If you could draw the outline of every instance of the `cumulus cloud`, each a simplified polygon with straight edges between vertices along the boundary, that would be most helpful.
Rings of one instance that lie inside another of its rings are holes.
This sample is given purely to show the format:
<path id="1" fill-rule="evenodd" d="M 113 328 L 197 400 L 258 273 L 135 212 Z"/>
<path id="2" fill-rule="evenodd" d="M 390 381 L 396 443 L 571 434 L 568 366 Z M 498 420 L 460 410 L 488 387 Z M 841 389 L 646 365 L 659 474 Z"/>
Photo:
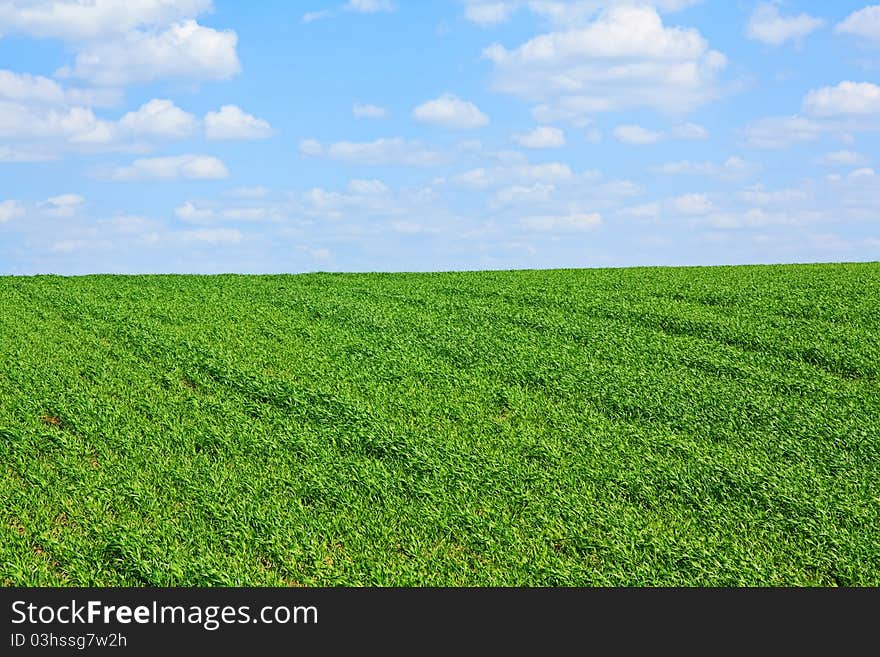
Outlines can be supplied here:
<path id="1" fill-rule="evenodd" d="M 381 119 L 386 117 L 388 113 L 386 109 L 377 105 L 362 103 L 354 103 L 352 111 L 355 118 L 372 119 Z"/>
<path id="2" fill-rule="evenodd" d="M 557 216 L 540 216 L 523 218 L 520 223 L 523 228 L 533 231 L 553 231 L 560 232 L 583 231 L 595 229 L 601 224 L 601 215 L 598 213 L 580 213 Z"/>
<path id="3" fill-rule="evenodd" d="M 792 16 L 782 16 L 776 4 L 766 3 L 757 7 L 751 16 L 746 31 L 748 38 L 772 45 L 780 45 L 791 40 L 801 40 L 824 25 L 825 21 L 805 13 Z"/>
<path id="4" fill-rule="evenodd" d="M 79 105 L 93 107 L 115 105 L 118 101 L 121 95 L 114 90 L 96 89 L 79 89 L 62 87 L 57 81 L 45 77 L 5 70 L 0 70 L 0 100 L 41 105 Z"/>
<path id="5" fill-rule="evenodd" d="M 843 150 L 841 151 L 829 152 L 820 157 L 815 160 L 816 163 L 825 166 L 832 167 L 859 166 L 867 164 L 869 160 L 865 155 L 857 152 Z"/>
<path id="6" fill-rule="evenodd" d="M 4 146 L 0 145 L 0 162 L 11 163 L 23 163 L 46 162 L 53 161 L 59 159 L 59 154 L 47 150 L 32 146 L 20 147 Z"/>
<path id="7" fill-rule="evenodd" d="M 613 134 L 616 139 L 624 143 L 636 145 L 642 145 L 658 143 L 663 137 L 662 133 L 646 129 L 638 125 L 620 125 L 614 129 Z"/>
<path id="8" fill-rule="evenodd" d="M 844 81 L 837 85 L 815 89 L 807 93 L 802 102 L 802 111 L 807 116 L 795 115 L 784 117 L 768 117 L 754 121 L 740 131 L 746 146 L 757 148 L 785 148 L 794 144 L 812 141 L 827 133 L 836 134 L 839 138 L 851 141 L 853 133 L 880 130 L 880 87 L 871 83 Z"/>
<path id="9" fill-rule="evenodd" d="M 805 112 L 813 116 L 826 117 L 845 115 L 880 115 L 880 86 L 870 83 L 860 83 L 848 81 L 844 81 L 833 87 L 824 87 L 810 91 L 806 96 L 803 103 Z"/>
<path id="10" fill-rule="evenodd" d="M 534 149 L 555 148 L 559 148 L 566 145 L 565 133 L 559 128 L 548 126 L 538 126 L 532 131 L 525 133 L 517 133 L 512 136 L 515 143 L 524 148 Z"/>
<path id="11" fill-rule="evenodd" d="M 468 130 L 480 128 L 489 124 L 489 117 L 485 114 L 473 103 L 463 100 L 452 94 L 445 94 L 440 97 L 426 102 L 413 109 L 413 117 L 418 121 L 446 128 Z"/>
<path id="12" fill-rule="evenodd" d="M 485 27 L 497 25 L 506 22 L 518 10 L 527 9 L 556 26 L 570 27 L 581 24 L 591 18 L 602 8 L 616 5 L 639 4 L 631 0 L 464 0 L 464 14 L 466 19 L 474 23 Z M 660 11 L 669 12 L 678 11 L 696 4 L 702 0 L 655 0 L 651 3 Z"/>
<path id="13" fill-rule="evenodd" d="M 240 230 L 227 228 L 208 228 L 201 229 L 182 231 L 175 236 L 185 242 L 197 242 L 209 244 L 222 245 L 238 244 L 242 241 L 243 235 Z"/>
<path id="14" fill-rule="evenodd" d="M 395 3 L 390 0 L 349 0 L 344 7 L 348 10 L 363 13 L 392 12 L 397 9 Z"/>
<path id="15" fill-rule="evenodd" d="M 795 203 L 807 200 L 813 197 L 807 190 L 794 188 L 774 190 L 768 190 L 764 185 L 757 185 L 746 189 L 738 193 L 738 198 L 743 201 L 753 206 L 780 206 L 789 207 Z"/>
<path id="16" fill-rule="evenodd" d="M 226 179 L 230 174 L 222 161 L 214 157 L 199 155 L 182 155 L 175 156 L 137 159 L 130 165 L 114 169 L 100 177 L 119 182 L 150 181 L 171 181 L 183 179 L 192 180 Z"/>
<path id="17" fill-rule="evenodd" d="M 659 203 L 647 203 L 634 206 L 630 206 L 625 208 L 620 211 L 620 214 L 624 216 L 629 216 L 641 219 L 654 219 L 658 217 L 661 211 Z"/>
<path id="18" fill-rule="evenodd" d="M 236 105 L 223 105 L 219 111 L 206 113 L 205 124 L 206 137 L 210 140 L 248 140 L 269 138 L 274 132 L 267 121 L 246 113 Z"/>
<path id="19" fill-rule="evenodd" d="M 726 58 L 721 53 L 711 49 L 703 36 L 695 29 L 665 26 L 656 9 L 648 6 L 615 5 L 605 10 L 593 21 L 584 26 L 540 35 L 513 49 L 497 44 L 486 49 L 483 55 L 495 65 L 494 89 L 541 104 L 535 109 L 543 115 L 575 120 L 598 113 L 637 108 L 652 108 L 671 113 L 686 113 L 719 97 L 719 75 L 726 65 Z"/>
<path id="20" fill-rule="evenodd" d="M 576 176 L 569 165 L 556 162 L 533 164 L 523 160 L 491 168 L 480 167 L 453 176 L 450 180 L 452 184 L 465 188 L 477 190 L 502 185 L 517 185 L 537 183 L 557 183 L 575 180 Z"/>
<path id="21" fill-rule="evenodd" d="M 346 12 L 369 14 L 384 12 L 389 13 L 397 10 L 397 5 L 390 0 L 350 0 L 343 5 L 335 9 L 322 10 L 305 13 L 301 19 L 303 23 L 309 23 L 323 19 L 332 18 Z"/>
<path id="22" fill-rule="evenodd" d="M 166 99 L 153 99 L 115 120 L 99 118 L 90 108 L 80 107 L 31 105 L 0 100 L 0 138 L 38 141 L 21 148 L 0 147 L 0 160 L 15 161 L 43 161 L 56 158 L 64 151 L 110 152 L 114 151 L 143 152 L 148 151 L 156 140 L 178 140 L 193 136 L 203 125 L 208 139 L 256 139 L 268 137 L 273 131 L 267 122 L 245 113 L 237 106 L 227 105 L 215 112 L 209 112 L 203 122 Z"/>
<path id="23" fill-rule="evenodd" d="M 371 142 L 357 142 L 343 141 L 325 145 L 312 139 L 302 141 L 298 147 L 301 154 L 313 157 L 320 157 L 354 164 L 376 166 L 388 165 L 409 166 L 436 166 L 443 163 L 445 159 L 442 153 L 424 146 L 421 142 L 407 140 L 400 138 L 381 138 Z"/>
<path id="24" fill-rule="evenodd" d="M 125 34 L 138 28 L 160 26 L 199 15 L 212 9 L 211 0 L 117 0 L 100 0 L 85 2 L 81 0 L 5 0 L 0 3 L 0 22 L 5 32 L 16 33 L 38 38 L 56 38 L 71 42 L 79 42 L 111 38 Z"/>
<path id="25" fill-rule="evenodd" d="M 544 202 L 552 199 L 557 190 L 556 185 L 545 183 L 536 183 L 529 186 L 521 185 L 517 185 L 500 189 L 493 195 L 490 201 L 490 206 L 496 208 L 507 206 L 520 206 Z"/>
<path id="26" fill-rule="evenodd" d="M 686 194 L 670 200 L 669 205 L 670 209 L 675 213 L 685 215 L 704 215 L 714 210 L 714 205 L 707 195 L 703 194 Z"/>
<path id="27" fill-rule="evenodd" d="M 195 130 L 198 124 L 196 117 L 179 108 L 171 100 L 154 99 L 141 106 L 138 110 L 126 114 L 119 120 L 119 128 L 125 133 L 136 136 L 180 139 L 190 136 Z"/>
<path id="28" fill-rule="evenodd" d="M 0 224 L 2 224 L 24 216 L 25 212 L 24 206 L 18 200 L 7 200 L 3 201 L 0 201 Z"/>
<path id="29" fill-rule="evenodd" d="M 747 147 L 763 149 L 777 149 L 786 148 L 794 144 L 813 141 L 819 138 L 826 128 L 821 123 L 807 118 L 795 115 L 787 117 L 770 117 L 757 120 L 747 125 L 741 132 L 744 142 Z"/>
<path id="30" fill-rule="evenodd" d="M 871 5 L 854 12 L 841 22 L 835 26 L 835 32 L 839 34 L 851 35 L 865 40 L 869 42 L 880 43 L 880 5 Z"/>
<path id="31" fill-rule="evenodd" d="M 415 217 L 422 218 L 431 212 L 427 209 L 436 206 L 437 198 L 432 188 L 392 190 L 381 181 L 375 180 L 353 179 L 341 192 L 318 187 L 292 194 L 291 197 L 296 213 L 311 217 L 336 221 L 348 218 L 359 218 L 392 219 L 396 222 L 408 221 Z M 362 224 L 357 230 L 363 229 Z"/>
<path id="32" fill-rule="evenodd" d="M 0 137 L 12 139 L 23 139 L 34 138 L 38 139 L 61 138 L 72 143 L 109 143 L 115 139 L 115 126 L 110 122 L 98 119 L 91 109 L 81 107 L 57 108 L 34 107 L 23 104 L 0 101 Z"/>
<path id="33" fill-rule="evenodd" d="M 465 8 L 465 17 L 472 22 L 481 25 L 496 25 L 507 21 L 511 15 L 517 8 L 518 3 L 501 1 L 496 1 L 490 2 L 481 1 L 477 2 L 468 2 Z"/>
<path id="34" fill-rule="evenodd" d="M 189 201 L 188 200 L 173 210 L 176 217 L 185 222 L 192 223 L 197 223 L 209 220 L 213 217 L 214 213 L 211 208 L 202 208 Z"/>
<path id="35" fill-rule="evenodd" d="M 38 205 L 47 216 L 61 218 L 73 216 L 85 202 L 85 198 L 77 194 L 63 194 L 49 198 Z"/>
<path id="36" fill-rule="evenodd" d="M 352 179 L 347 186 L 347 191 L 352 194 L 367 195 L 381 195 L 388 194 L 390 190 L 382 181 L 373 179 L 369 180 L 361 179 Z"/>
<path id="37" fill-rule="evenodd" d="M 741 180 L 758 174 L 763 169 L 760 164 L 749 162 L 741 158 L 733 156 L 721 163 L 711 162 L 699 162 L 685 161 L 670 162 L 651 168 L 651 172 L 664 175 L 682 175 L 705 176 L 717 178 L 721 180 Z"/>
<path id="38" fill-rule="evenodd" d="M 226 79 L 239 72 L 240 68 L 236 52 L 237 37 L 233 31 L 208 28 L 197 23 L 196 17 L 212 10 L 212 0 L 88 0 L 0 0 L 0 25 L 5 33 L 18 34 L 36 38 L 61 39 L 76 54 L 72 65 L 60 68 L 57 76 L 83 79 L 98 85 L 117 87 L 134 82 L 147 82 L 166 77 L 181 77 L 195 79 Z M 75 103 L 89 105 L 82 99 L 75 99 Z"/>
<path id="39" fill-rule="evenodd" d="M 618 126 L 612 133 L 616 139 L 624 143 L 634 145 L 648 145 L 670 140 L 704 140 L 709 138 L 708 132 L 704 127 L 697 124 L 689 123 L 673 127 L 667 131 L 658 131 L 650 130 L 638 125 L 628 124 Z"/>
<path id="40" fill-rule="evenodd" d="M 251 187 L 237 187 L 224 192 L 224 196 L 231 198 L 246 199 L 259 199 L 264 198 L 269 195 L 269 191 L 266 187 L 260 186 L 255 186 Z"/>
<path id="41" fill-rule="evenodd" d="M 199 124 L 197 118 L 176 106 L 171 100 L 153 99 L 136 110 L 130 111 L 117 120 L 99 119 L 90 108 L 81 107 L 32 105 L 0 101 L 0 137 L 34 142 L 12 153 L 10 159 L 37 161 L 56 158 L 65 150 L 96 151 L 143 151 L 147 144 L 144 140 L 168 139 L 181 139 L 192 135 Z M 27 157 L 26 153 L 33 153 L 33 157 Z"/>
<path id="42" fill-rule="evenodd" d="M 36 203 L 31 202 L 26 205 L 20 201 L 14 200 L 0 202 L 0 224 L 23 217 L 30 212 L 36 217 L 46 217 L 54 219 L 68 219 L 74 216 L 86 202 L 85 198 L 80 195 L 71 193 L 57 195 Z"/>
<path id="43" fill-rule="evenodd" d="M 231 30 L 217 30 L 199 25 L 194 19 L 172 24 L 166 29 L 155 32 L 135 31 L 124 34 L 119 39 L 86 44 L 77 54 L 73 66 L 60 69 L 58 73 L 61 77 L 70 77 L 88 80 L 97 85 L 117 86 L 148 82 L 163 78 L 186 78 L 200 80 L 226 80 L 240 72 L 241 67 L 236 50 L 238 36 Z"/>

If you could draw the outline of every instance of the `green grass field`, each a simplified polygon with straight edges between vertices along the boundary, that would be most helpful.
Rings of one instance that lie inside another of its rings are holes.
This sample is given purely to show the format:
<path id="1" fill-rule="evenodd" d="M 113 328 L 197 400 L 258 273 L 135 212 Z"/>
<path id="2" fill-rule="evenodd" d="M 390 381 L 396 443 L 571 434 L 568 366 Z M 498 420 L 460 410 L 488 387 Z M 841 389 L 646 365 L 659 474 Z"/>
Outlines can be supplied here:
<path id="1" fill-rule="evenodd" d="M 85 277 L 0 278 L 0 583 L 13 585 L 880 585 L 880 264 L 370 275 Z"/>

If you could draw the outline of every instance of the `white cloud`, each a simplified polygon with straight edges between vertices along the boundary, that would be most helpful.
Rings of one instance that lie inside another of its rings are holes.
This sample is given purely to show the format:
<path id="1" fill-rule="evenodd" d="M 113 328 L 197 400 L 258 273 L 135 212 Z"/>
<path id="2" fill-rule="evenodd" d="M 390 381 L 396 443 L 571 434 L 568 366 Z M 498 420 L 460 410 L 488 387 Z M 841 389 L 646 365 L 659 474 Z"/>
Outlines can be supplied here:
<path id="1" fill-rule="evenodd" d="M 535 231 L 553 231 L 560 232 L 583 231 L 595 229 L 601 224 L 601 215 L 597 213 L 580 213 L 560 216 L 544 216 L 528 217 L 519 222 L 524 229 Z"/>
<path id="2" fill-rule="evenodd" d="M 480 128 L 489 124 L 489 117 L 471 102 L 465 101 L 452 94 L 445 94 L 440 97 L 426 102 L 413 109 L 413 117 L 418 121 L 447 128 L 467 130 Z"/>
<path id="3" fill-rule="evenodd" d="M 76 89 L 64 88 L 54 80 L 45 77 L 32 75 L 25 73 L 17 73 L 7 70 L 0 70 L 0 100 L 4 100 L 22 103 L 58 105 L 108 106 L 117 103 L 121 95 L 114 90 Z"/>
<path id="4" fill-rule="evenodd" d="M 758 185 L 739 192 L 738 197 L 740 200 L 753 206 L 768 206 L 779 205 L 790 207 L 795 203 L 807 200 L 812 198 L 812 194 L 802 189 L 791 189 L 767 190 L 763 185 Z"/>
<path id="5" fill-rule="evenodd" d="M 436 197 L 430 188 L 416 192 L 401 190 L 393 192 L 379 180 L 356 180 L 349 181 L 345 191 L 333 191 L 320 188 L 314 188 L 292 196 L 299 212 L 307 216 L 337 221 L 354 217 L 391 218 L 413 217 L 423 214 L 425 204 L 436 204 Z"/>
<path id="6" fill-rule="evenodd" d="M 11 163 L 22 163 L 45 162 L 56 160 L 60 157 L 57 154 L 46 150 L 29 146 L 23 148 L 17 147 L 4 146 L 0 145 L 0 162 Z"/>
<path id="7" fill-rule="evenodd" d="M 824 20 L 803 13 L 793 16 L 782 16 L 776 4 L 766 3 L 757 7 L 751 17 L 746 30 L 748 38 L 772 45 L 780 45 L 790 40 L 801 40 L 825 24 Z"/>
<path id="8" fill-rule="evenodd" d="M 863 168 L 852 171 L 848 176 L 849 180 L 857 179 L 867 179 L 876 177 L 876 173 L 874 169 L 870 168 Z"/>
<path id="9" fill-rule="evenodd" d="M 532 164 L 525 161 L 520 161 L 489 169 L 480 168 L 464 172 L 451 177 L 452 184 L 462 187 L 472 189 L 485 189 L 489 187 L 504 185 L 526 185 L 534 183 L 558 183 L 576 180 L 576 176 L 569 165 L 556 162 L 537 164 Z"/>
<path id="10" fill-rule="evenodd" d="M 238 229 L 220 228 L 213 228 L 211 229 L 201 229 L 177 232 L 177 237 L 184 242 L 197 242 L 218 245 L 229 245 L 241 243 L 243 235 Z"/>
<path id="11" fill-rule="evenodd" d="M 383 182 L 376 180 L 352 179 L 347 186 L 347 191 L 352 194 L 367 195 L 383 195 L 389 193 L 389 188 Z"/>
<path id="12" fill-rule="evenodd" d="M 495 25 L 507 21 L 516 8 L 516 4 L 512 2 L 499 1 L 489 2 L 469 2 L 465 8 L 465 17 L 470 21 L 477 24 L 486 26 L 491 25 Z"/>
<path id="13" fill-rule="evenodd" d="M 226 80 L 240 72 L 241 66 L 236 52 L 237 34 L 229 29 L 221 31 L 199 25 L 194 19 L 172 24 L 165 30 L 158 32 L 132 31 L 115 40 L 88 43 L 78 52 L 73 67 L 61 69 L 58 74 L 64 77 L 73 77 L 88 80 L 95 84 L 113 86 L 147 82 L 163 78 L 187 78 L 201 80 Z"/>
<path id="14" fill-rule="evenodd" d="M 0 23 L 6 33 L 17 33 L 39 38 L 56 38 L 71 42 L 78 42 L 110 38 L 125 34 L 137 28 L 162 26 L 177 21 L 195 17 L 210 10 L 213 6 L 210 0 L 90 0 L 5 0 L 0 3 Z"/>
<path id="15" fill-rule="evenodd" d="M 601 195 L 605 196 L 625 198 L 630 197 L 640 196 L 644 194 L 644 189 L 637 183 L 626 180 L 618 180 L 604 183 L 597 188 Z"/>
<path id="16" fill-rule="evenodd" d="M 747 227 L 764 227 L 776 225 L 781 226 L 801 226 L 822 219 L 822 213 L 812 213 L 801 211 L 792 212 L 786 211 L 771 211 L 761 208 L 747 208 L 727 211 L 714 212 L 705 217 L 705 221 L 712 226 L 723 229 L 731 229 Z"/>
<path id="17" fill-rule="evenodd" d="M 236 52 L 237 37 L 234 32 L 217 30 L 199 25 L 194 18 L 213 9 L 211 0 L 40 0 L 0 0 L 0 25 L 5 33 L 20 34 L 37 38 L 62 39 L 76 53 L 73 65 L 60 68 L 56 75 L 85 79 L 102 86 L 119 86 L 134 82 L 146 82 L 165 77 L 184 77 L 198 79 L 226 79 L 239 72 L 240 68 Z M 115 92 L 94 92 L 69 90 L 67 103 L 87 105 L 106 104 Z M 58 94 L 41 81 L 39 93 Z M 94 103 L 85 98 L 90 92 Z"/>
<path id="18" fill-rule="evenodd" d="M 544 183 L 536 183 L 530 186 L 526 186 L 520 185 L 502 188 L 494 194 L 489 205 L 495 208 L 506 206 L 516 206 L 520 207 L 524 205 L 545 202 L 553 198 L 553 196 L 557 189 L 555 185 Z"/>
<path id="19" fill-rule="evenodd" d="M 75 194 L 63 194 L 57 196 L 51 197 L 39 204 L 38 206 L 47 216 L 59 218 L 64 218 L 73 216 L 86 201 L 82 196 Z"/>
<path id="20" fill-rule="evenodd" d="M 618 126 L 613 132 L 614 137 L 624 143 L 635 145 L 648 145 L 670 140 L 704 140 L 709 138 L 708 132 L 704 127 L 697 124 L 689 123 L 673 127 L 667 131 L 653 131 L 638 125 L 631 124 Z"/>
<path id="21" fill-rule="evenodd" d="M 273 130 L 267 121 L 246 113 L 236 105 L 225 105 L 217 112 L 209 112 L 204 116 L 206 136 L 209 140 L 247 140 L 268 138 L 273 134 Z"/>
<path id="22" fill-rule="evenodd" d="M 0 224 L 2 224 L 24 216 L 25 212 L 24 206 L 18 200 L 8 200 L 0 202 Z"/>
<path id="23" fill-rule="evenodd" d="M 265 187 L 261 186 L 256 186 L 252 187 L 239 187 L 225 191 L 223 195 L 231 198 L 250 199 L 257 199 L 264 198 L 269 194 L 269 190 Z"/>
<path id="24" fill-rule="evenodd" d="M 107 248 L 111 245 L 108 241 L 104 241 L 76 239 L 77 240 L 62 240 L 54 241 L 49 248 L 49 252 L 60 254 L 67 254 L 88 249 L 103 248 Z"/>
<path id="25" fill-rule="evenodd" d="M 864 8 L 853 13 L 835 27 L 835 32 L 855 36 L 873 42 L 880 42 L 880 5 L 872 5 Z"/>
<path id="26" fill-rule="evenodd" d="M 771 149 L 777 149 L 786 148 L 794 144 L 817 140 L 826 128 L 820 123 L 810 119 L 798 116 L 789 117 L 771 117 L 757 120 L 749 124 L 741 131 L 745 145 L 752 148 Z"/>
<path id="27" fill-rule="evenodd" d="M 672 211 L 679 214 L 688 215 L 704 215 L 714 210 L 714 205 L 706 194 L 686 194 L 670 200 L 669 205 Z"/>
<path id="28" fill-rule="evenodd" d="M 190 136 L 196 129 L 198 122 L 195 116 L 184 111 L 178 107 L 170 100 L 154 99 L 141 106 L 138 110 L 126 114 L 119 120 L 119 126 L 125 133 L 137 136 L 179 139 Z"/>
<path id="29" fill-rule="evenodd" d="M 561 129 L 549 126 L 539 126 L 527 133 L 518 133 L 513 136 L 513 140 L 522 147 L 533 149 L 556 148 L 562 147 L 566 145 L 565 134 Z"/>
<path id="30" fill-rule="evenodd" d="M 202 208 L 198 207 L 188 200 L 174 209 L 175 215 L 182 221 L 190 223 L 197 223 L 209 220 L 213 217 L 214 213 L 211 208 Z"/>
<path id="31" fill-rule="evenodd" d="M 267 218 L 269 212 L 267 208 L 228 208 L 222 211 L 222 216 L 227 219 L 242 221 L 261 221 Z"/>
<path id="32" fill-rule="evenodd" d="M 149 139 L 181 139 L 191 135 L 199 124 L 197 119 L 168 100 L 153 99 L 136 110 L 127 113 L 117 121 L 98 118 L 92 110 L 84 107 L 31 105 L 14 102 L 0 101 L 0 138 L 38 141 L 9 153 L 8 158 L 23 161 L 36 161 L 57 158 L 64 150 L 96 151 L 143 151 L 147 149 Z"/>
<path id="33" fill-rule="evenodd" d="M 645 219 L 652 219 L 657 218 L 660 214 L 660 205 L 657 203 L 648 203 L 635 206 L 631 206 L 623 209 L 620 213 L 625 216 L 630 216 Z"/>
<path id="34" fill-rule="evenodd" d="M 491 183 L 488 171 L 484 168 L 478 168 L 455 175 L 451 180 L 456 185 L 471 189 L 484 189 L 489 187 Z"/>
<path id="35" fill-rule="evenodd" d="M 665 27 L 655 8 L 644 6 L 615 5 L 602 12 L 596 20 L 582 27 L 540 35 L 512 50 L 497 44 L 485 49 L 484 54 L 496 67 L 495 89 L 541 104 L 542 112 L 568 117 L 573 120 L 602 112 L 639 108 L 652 108 L 671 113 L 680 113 L 692 110 L 720 96 L 718 76 L 726 64 L 726 57 L 710 48 L 698 30 L 678 27 Z"/>
<path id="36" fill-rule="evenodd" d="M 349 0 L 345 6 L 346 10 L 362 13 L 392 12 L 397 10 L 395 3 L 390 0 Z"/>
<path id="37" fill-rule="evenodd" d="M 705 127 L 694 123 L 688 123 L 673 127 L 668 134 L 670 138 L 682 140 L 694 140 L 696 141 L 709 139 L 709 132 Z"/>
<path id="38" fill-rule="evenodd" d="M 384 138 L 369 142 L 354 142 L 344 141 L 325 145 L 312 139 L 302 141 L 299 146 L 300 153 L 308 156 L 325 158 L 355 164 L 376 166 L 389 165 L 412 166 L 435 166 L 443 163 L 445 158 L 441 153 L 430 149 L 417 141 L 410 141 L 399 138 Z"/>
<path id="39" fill-rule="evenodd" d="M 850 144 L 854 139 L 854 133 L 880 130 L 880 87 L 871 83 L 844 81 L 837 85 L 815 89 L 807 93 L 802 102 L 802 109 L 807 116 L 768 117 L 754 121 L 740 131 L 746 146 L 756 148 L 786 148 L 794 144 L 812 141 L 827 133 L 835 134 L 840 140 Z"/>
<path id="40" fill-rule="evenodd" d="M 314 11 L 305 13 L 301 18 L 301 22 L 306 23 L 310 23 L 319 20 L 335 16 L 337 12 L 332 10 L 321 10 L 319 11 Z"/>
<path id="41" fill-rule="evenodd" d="M 15 139 L 38 138 L 61 138 L 73 143 L 108 143 L 116 139 L 116 130 L 112 123 L 97 119 L 91 109 L 77 107 L 58 109 L 50 109 L 9 102 L 0 101 L 0 137 Z"/>
<path id="42" fill-rule="evenodd" d="M 315 259 L 320 261 L 324 261 L 332 259 L 333 255 L 332 251 L 328 249 L 310 249 L 310 255 Z"/>
<path id="43" fill-rule="evenodd" d="M 465 19 L 485 27 L 497 25 L 507 21 L 516 11 L 525 8 L 557 26 L 572 27 L 583 23 L 595 15 L 600 9 L 616 5 L 641 4 L 632 0 L 464 0 L 465 8 Z M 661 11 L 671 12 L 680 10 L 698 3 L 702 0 L 654 0 L 651 4 Z"/>
<path id="44" fill-rule="evenodd" d="M 318 20 L 336 17 L 342 13 L 349 12 L 368 14 L 384 12 L 389 13 L 397 10 L 397 5 L 390 0 L 350 0 L 343 5 L 335 9 L 322 10 L 305 13 L 300 20 L 304 23 L 310 23 Z"/>
<path id="45" fill-rule="evenodd" d="M 222 179 L 228 177 L 229 173 L 224 163 L 215 157 L 195 155 L 174 156 L 136 159 L 131 165 L 117 168 L 109 172 L 105 177 L 110 180 L 123 182 L 138 181 L 170 181 L 183 179 L 196 180 Z"/>
<path id="46" fill-rule="evenodd" d="M 824 87 L 810 91 L 806 96 L 803 103 L 805 112 L 813 116 L 826 117 L 845 115 L 880 115 L 880 87 L 871 83 L 858 83 L 844 80 L 834 87 Z"/>
<path id="47" fill-rule="evenodd" d="M 762 169 L 761 165 L 744 160 L 733 155 L 722 163 L 708 162 L 696 162 L 686 161 L 671 162 L 652 168 L 652 172 L 665 175 L 697 175 L 713 177 L 723 180 L 738 180 L 747 178 L 758 174 Z"/>
<path id="48" fill-rule="evenodd" d="M 868 158 L 864 155 L 857 152 L 842 150 L 843 151 L 830 152 L 823 155 L 815 160 L 816 163 L 825 166 L 833 167 L 852 166 L 860 166 L 868 163 Z"/>
<path id="49" fill-rule="evenodd" d="M 381 119 L 386 117 L 388 113 L 385 108 L 371 104 L 355 103 L 353 106 L 353 114 L 355 118 L 376 119 Z"/>
<path id="50" fill-rule="evenodd" d="M 627 144 L 640 145 L 652 144 L 660 142 L 663 138 L 663 134 L 659 132 L 649 130 L 637 125 L 620 125 L 614 129 L 613 134 L 617 140 Z"/>

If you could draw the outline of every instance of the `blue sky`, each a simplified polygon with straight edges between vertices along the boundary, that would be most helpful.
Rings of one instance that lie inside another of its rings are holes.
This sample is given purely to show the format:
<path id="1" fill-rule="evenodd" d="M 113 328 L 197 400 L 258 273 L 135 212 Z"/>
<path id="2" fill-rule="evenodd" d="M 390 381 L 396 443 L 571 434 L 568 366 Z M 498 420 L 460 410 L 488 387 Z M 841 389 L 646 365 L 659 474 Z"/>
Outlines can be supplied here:
<path id="1" fill-rule="evenodd" d="M 246 3 L 214 0 L 0 0 L 0 274 L 60 273 L 388 271 L 718 264 L 880 260 L 880 5 L 849 1 L 658 0 L 652 4 L 619 0 L 457 0 L 426 2 L 363 0 Z"/>

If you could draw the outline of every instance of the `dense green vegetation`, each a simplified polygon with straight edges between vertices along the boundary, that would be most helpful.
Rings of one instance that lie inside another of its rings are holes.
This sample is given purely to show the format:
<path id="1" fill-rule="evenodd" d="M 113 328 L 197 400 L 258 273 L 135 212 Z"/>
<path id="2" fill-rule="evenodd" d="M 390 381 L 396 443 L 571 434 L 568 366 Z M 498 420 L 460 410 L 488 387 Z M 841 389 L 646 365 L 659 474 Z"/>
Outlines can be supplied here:
<path id="1" fill-rule="evenodd" d="M 13 585 L 880 585 L 880 264 L 378 275 L 82 277 L 0 278 L 0 582 Z"/>

